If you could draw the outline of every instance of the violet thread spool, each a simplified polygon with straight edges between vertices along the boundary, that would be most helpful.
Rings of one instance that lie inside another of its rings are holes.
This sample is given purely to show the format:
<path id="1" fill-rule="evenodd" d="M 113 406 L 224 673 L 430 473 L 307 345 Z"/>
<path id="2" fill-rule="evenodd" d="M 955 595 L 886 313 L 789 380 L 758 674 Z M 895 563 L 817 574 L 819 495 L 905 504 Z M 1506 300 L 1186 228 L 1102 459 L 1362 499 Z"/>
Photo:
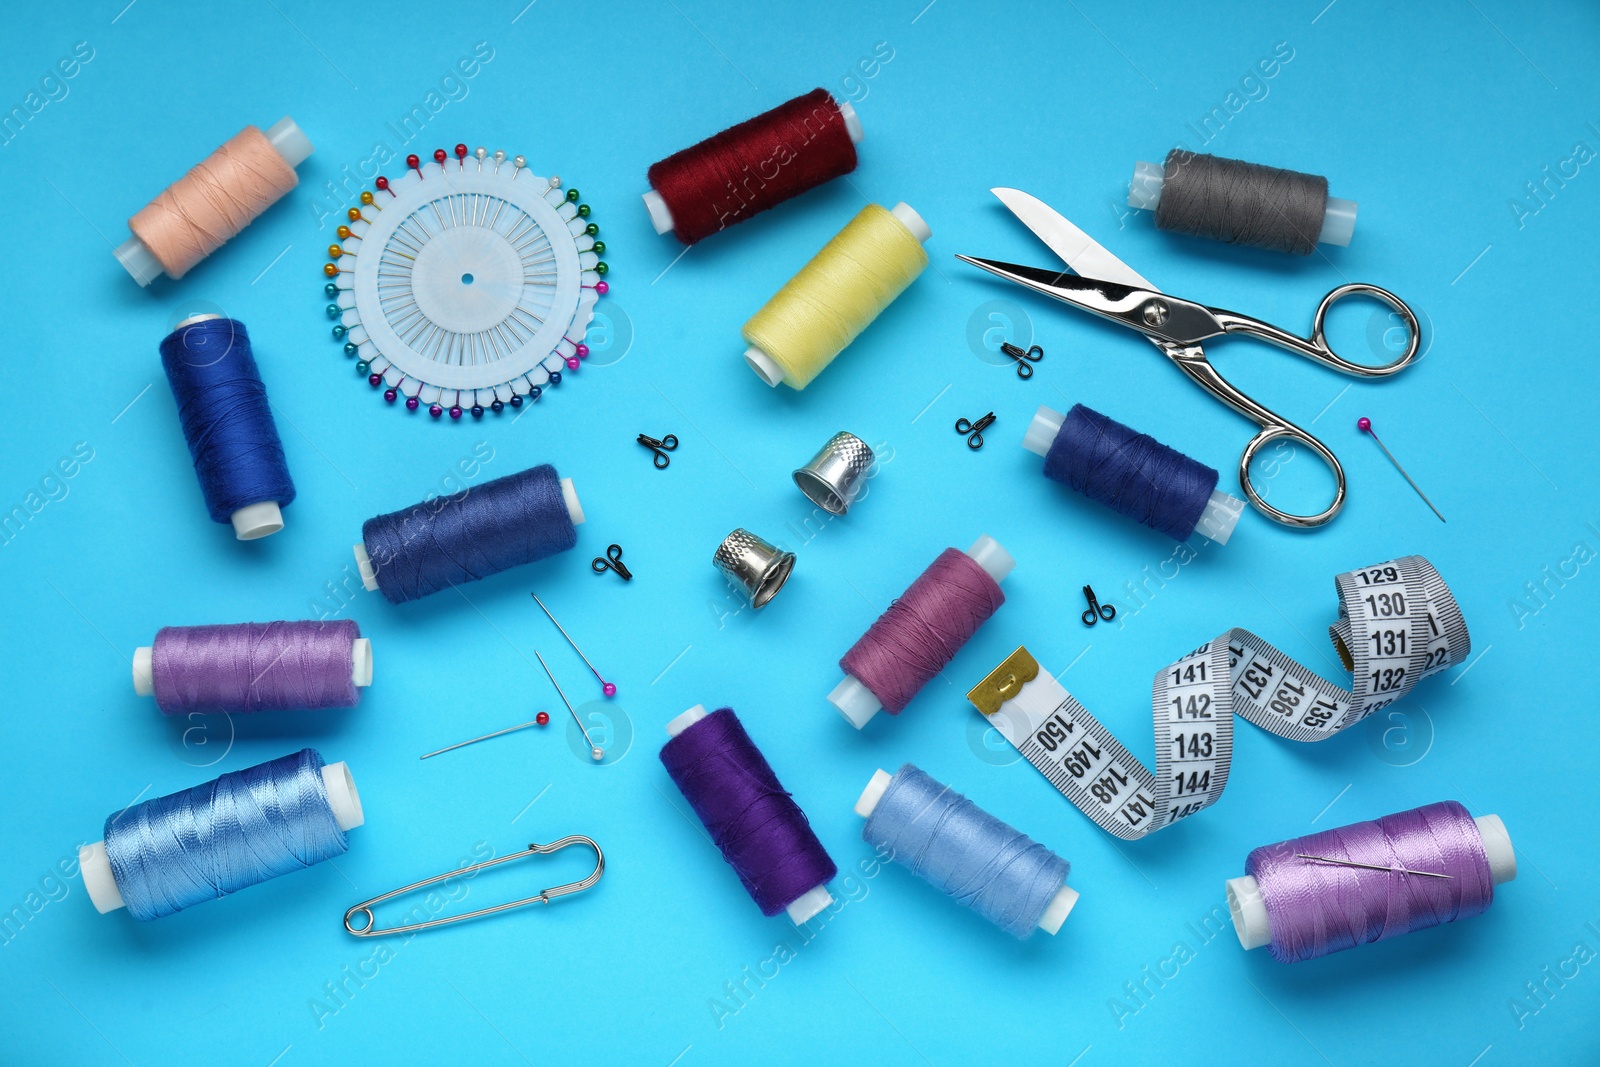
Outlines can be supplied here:
<path id="1" fill-rule="evenodd" d="M 165 715 L 245 713 L 284 710 L 318 710 L 356 706 L 360 688 L 372 685 L 373 665 L 371 644 L 353 620 L 309 621 L 311 620 L 161 628 L 152 644 L 134 650 L 132 676 L 136 694 L 153 697 Z"/>
<path id="2" fill-rule="evenodd" d="M 1015 567 L 1015 560 L 995 539 L 983 534 L 964 552 L 947 548 L 873 624 L 839 662 L 845 676 L 827 697 L 837 710 L 859 730 L 881 709 L 898 715 L 931 679 L 941 671 L 987 619 L 1005 602 L 999 585 Z"/>
<path id="3" fill-rule="evenodd" d="M 1247 950 L 1267 946 L 1279 962 L 1298 962 L 1480 914 L 1493 903 L 1494 887 L 1516 878 L 1516 858 L 1509 835 L 1498 815 L 1473 818 L 1458 802 L 1446 801 L 1252 850 L 1246 862 L 1247 874 L 1225 882 L 1229 908 L 1240 943 Z"/>
<path id="4" fill-rule="evenodd" d="M 796 925 L 805 923 L 833 903 L 826 884 L 837 875 L 837 868 L 814 833 L 805 815 L 782 785 L 732 710 L 726 707 L 710 714 L 698 704 L 668 722 L 666 729 L 671 738 L 660 751 L 661 762 L 763 914 L 770 917 L 783 910 Z"/>

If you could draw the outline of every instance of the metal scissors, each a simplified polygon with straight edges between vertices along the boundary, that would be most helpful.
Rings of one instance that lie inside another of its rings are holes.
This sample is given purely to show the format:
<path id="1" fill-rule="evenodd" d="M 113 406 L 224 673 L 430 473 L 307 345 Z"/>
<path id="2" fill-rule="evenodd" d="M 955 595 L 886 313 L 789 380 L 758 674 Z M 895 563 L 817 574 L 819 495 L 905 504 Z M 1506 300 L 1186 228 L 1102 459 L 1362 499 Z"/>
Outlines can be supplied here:
<path id="1" fill-rule="evenodd" d="M 618 544 L 611 544 L 607 549 L 605 557 L 595 556 L 590 564 L 595 574 L 604 574 L 609 570 L 614 571 L 625 581 L 631 581 L 632 576 L 631 572 L 622 562 L 622 547 Z"/>
<path id="2" fill-rule="evenodd" d="M 1238 479 L 1253 506 L 1273 521 L 1304 529 L 1327 523 L 1341 510 L 1346 494 L 1346 477 L 1334 452 L 1307 431 L 1267 409 L 1224 379 L 1204 356 L 1203 341 L 1227 334 L 1246 334 L 1350 375 L 1378 378 L 1398 372 L 1413 361 L 1420 347 L 1420 329 L 1415 314 L 1399 297 L 1377 286 L 1360 283 L 1341 285 L 1324 296 L 1315 313 L 1309 339 L 1249 317 L 1164 294 L 1042 201 L 1018 189 L 996 188 L 991 191 L 1070 268 L 1071 273 L 962 256 L 956 257 L 1001 277 L 1141 332 L 1196 384 L 1262 428 L 1244 447 L 1239 466 Z M 1250 462 L 1264 446 L 1281 438 L 1303 444 L 1323 460 L 1335 477 L 1336 492 L 1327 509 L 1311 515 L 1291 515 L 1268 504 L 1250 481 Z M 1331 305 L 1350 295 L 1370 296 L 1388 305 L 1402 318 L 1410 337 L 1405 351 L 1391 363 L 1375 367 L 1349 362 L 1333 352 L 1325 339 L 1324 322 Z"/>
<path id="3" fill-rule="evenodd" d="M 637 442 L 651 450 L 654 454 L 653 464 L 658 469 L 666 469 L 670 463 L 670 457 L 666 454 L 677 449 L 679 442 L 675 435 L 669 433 L 659 440 L 642 433 L 637 436 Z"/>

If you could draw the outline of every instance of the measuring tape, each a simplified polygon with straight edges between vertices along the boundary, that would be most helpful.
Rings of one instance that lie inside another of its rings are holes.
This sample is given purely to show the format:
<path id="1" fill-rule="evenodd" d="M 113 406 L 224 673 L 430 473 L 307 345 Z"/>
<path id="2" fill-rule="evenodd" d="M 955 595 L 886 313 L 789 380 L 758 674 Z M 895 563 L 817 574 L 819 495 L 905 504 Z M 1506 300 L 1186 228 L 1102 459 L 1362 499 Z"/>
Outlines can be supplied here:
<path id="1" fill-rule="evenodd" d="M 1438 572 L 1421 556 L 1410 556 L 1336 576 L 1340 619 L 1328 630 L 1341 661 L 1354 675 L 1350 691 L 1324 680 L 1249 631 L 1233 628 L 1155 674 L 1152 698 L 1157 770 L 1149 771 L 1021 646 L 967 694 L 970 701 L 1068 799 L 1104 829 L 1123 840 L 1136 840 L 1205 809 L 1221 797 L 1230 769 L 1235 714 L 1279 736 L 1306 742 L 1322 741 L 1404 697 L 1423 678 L 1463 662 L 1470 650 L 1470 637 L 1458 606 Z"/>

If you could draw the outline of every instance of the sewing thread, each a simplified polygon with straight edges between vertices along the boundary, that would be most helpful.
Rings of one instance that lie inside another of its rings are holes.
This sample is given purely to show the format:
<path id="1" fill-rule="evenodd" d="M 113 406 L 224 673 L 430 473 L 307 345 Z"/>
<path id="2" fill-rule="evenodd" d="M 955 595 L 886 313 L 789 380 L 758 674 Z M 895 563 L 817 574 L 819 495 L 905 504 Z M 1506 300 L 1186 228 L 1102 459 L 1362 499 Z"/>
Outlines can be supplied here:
<path id="1" fill-rule="evenodd" d="M 1315 247 L 1323 227 L 1328 198 L 1328 181 L 1324 177 L 1197 153 L 1174 148 L 1164 160 L 1164 179 L 1156 212 L 1158 229 L 1298 255 L 1308 255 Z"/>
<path id="2" fill-rule="evenodd" d="M 325 621 L 289 621 L 162 628 L 155 637 L 151 655 L 151 674 L 157 706 L 167 715 L 325 709 L 356 706 L 360 696 L 353 670 L 359 626 L 351 619 Z"/>

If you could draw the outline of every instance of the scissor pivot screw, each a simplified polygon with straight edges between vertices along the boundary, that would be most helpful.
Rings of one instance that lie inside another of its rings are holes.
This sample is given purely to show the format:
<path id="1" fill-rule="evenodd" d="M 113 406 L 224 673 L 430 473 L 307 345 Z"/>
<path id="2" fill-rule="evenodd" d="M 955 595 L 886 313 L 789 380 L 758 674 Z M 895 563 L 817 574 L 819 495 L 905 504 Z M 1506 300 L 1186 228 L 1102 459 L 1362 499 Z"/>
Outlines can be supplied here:
<path id="1" fill-rule="evenodd" d="M 1170 314 L 1168 306 L 1161 300 L 1151 300 L 1143 307 L 1142 318 L 1146 324 L 1152 326 L 1161 326 L 1166 322 Z"/>

